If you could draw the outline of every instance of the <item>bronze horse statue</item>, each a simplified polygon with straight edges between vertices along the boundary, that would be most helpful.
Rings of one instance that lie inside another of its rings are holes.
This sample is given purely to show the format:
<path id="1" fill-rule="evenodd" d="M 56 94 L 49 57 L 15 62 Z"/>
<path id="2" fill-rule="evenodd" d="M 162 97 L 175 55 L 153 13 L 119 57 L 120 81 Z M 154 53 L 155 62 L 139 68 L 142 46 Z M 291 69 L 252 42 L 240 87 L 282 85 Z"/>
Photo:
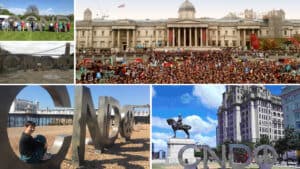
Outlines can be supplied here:
<path id="1" fill-rule="evenodd" d="M 191 128 L 191 127 L 192 126 L 183 124 L 179 124 L 173 119 L 168 119 L 167 121 L 168 125 L 170 125 L 172 127 L 174 134 L 173 138 L 176 138 L 176 131 L 178 130 L 182 130 L 186 133 L 188 140 L 190 137 L 190 135 L 188 130 L 192 129 Z"/>

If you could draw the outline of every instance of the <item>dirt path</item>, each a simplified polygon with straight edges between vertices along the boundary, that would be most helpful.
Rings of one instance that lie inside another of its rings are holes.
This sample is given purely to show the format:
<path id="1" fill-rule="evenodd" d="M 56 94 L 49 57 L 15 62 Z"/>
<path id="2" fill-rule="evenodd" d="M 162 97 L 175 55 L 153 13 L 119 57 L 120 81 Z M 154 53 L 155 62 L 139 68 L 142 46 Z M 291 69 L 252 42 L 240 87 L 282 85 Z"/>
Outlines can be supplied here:
<path id="1" fill-rule="evenodd" d="M 71 70 L 64 71 L 60 70 L 37 71 L 29 70 L 25 72 L 23 70 L 19 70 L 19 71 L 12 73 L 1 74 L 0 77 L 0 83 L 13 83 L 17 84 L 30 83 L 38 83 L 36 84 L 45 83 L 60 83 L 58 84 L 67 83 L 73 83 L 74 79 L 74 72 L 75 71 Z"/>

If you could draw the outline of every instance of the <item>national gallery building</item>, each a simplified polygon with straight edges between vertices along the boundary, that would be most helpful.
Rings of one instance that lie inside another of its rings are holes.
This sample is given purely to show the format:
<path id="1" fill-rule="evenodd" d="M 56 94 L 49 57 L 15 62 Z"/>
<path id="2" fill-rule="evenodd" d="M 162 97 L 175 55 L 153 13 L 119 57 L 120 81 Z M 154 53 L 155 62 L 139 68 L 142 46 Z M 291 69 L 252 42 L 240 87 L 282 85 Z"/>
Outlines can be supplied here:
<path id="1" fill-rule="evenodd" d="M 285 12 L 282 10 L 276 10 L 270 11 L 260 19 L 257 19 L 253 10 L 246 10 L 243 18 L 231 13 L 224 17 L 219 19 L 207 18 L 195 18 L 196 10 L 194 6 L 189 0 L 185 0 L 180 7 L 178 11 L 178 18 L 172 18 L 161 20 L 109 20 L 92 19 L 92 13 L 90 9 L 86 9 L 84 13 L 84 20 L 76 21 L 77 33 L 77 48 L 109 49 L 114 49 L 120 51 L 133 50 L 139 48 L 172 49 L 182 48 L 189 49 L 198 49 L 210 47 L 233 47 L 250 48 L 251 44 L 251 36 L 255 36 L 258 38 L 289 38 L 296 34 L 300 34 L 300 20 L 289 20 L 285 19 Z"/>

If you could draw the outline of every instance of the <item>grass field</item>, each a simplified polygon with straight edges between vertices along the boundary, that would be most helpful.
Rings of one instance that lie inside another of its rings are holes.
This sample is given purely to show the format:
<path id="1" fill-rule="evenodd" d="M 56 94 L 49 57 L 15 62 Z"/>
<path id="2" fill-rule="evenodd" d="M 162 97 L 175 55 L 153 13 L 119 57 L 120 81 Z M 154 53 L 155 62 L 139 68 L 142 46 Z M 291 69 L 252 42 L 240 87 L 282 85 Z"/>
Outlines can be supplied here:
<path id="1" fill-rule="evenodd" d="M 9 32 L 4 31 L 0 31 L 0 40 L 11 41 L 20 40 L 25 41 L 29 40 L 28 41 L 36 40 L 35 41 L 58 41 L 70 41 L 74 40 L 74 30 L 73 28 L 69 31 L 71 32 L 42 32 L 38 31 L 34 32 L 22 32 L 15 31 L 17 32 L 11 31 L 7 31 Z"/>

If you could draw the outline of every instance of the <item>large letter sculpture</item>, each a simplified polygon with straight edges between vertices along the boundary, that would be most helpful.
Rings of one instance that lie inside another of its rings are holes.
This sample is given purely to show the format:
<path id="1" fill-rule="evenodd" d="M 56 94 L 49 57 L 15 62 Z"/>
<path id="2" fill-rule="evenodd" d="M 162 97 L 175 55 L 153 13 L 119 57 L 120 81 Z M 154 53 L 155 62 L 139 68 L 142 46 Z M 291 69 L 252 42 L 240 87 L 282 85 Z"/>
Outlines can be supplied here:
<path id="1" fill-rule="evenodd" d="M 133 131 L 133 127 L 135 123 L 134 117 L 133 110 L 132 106 L 127 105 L 122 108 L 122 117 L 120 127 L 121 125 L 120 134 L 121 136 L 127 140 L 125 141 L 129 140 Z"/>
<path id="2" fill-rule="evenodd" d="M 38 164 L 29 164 L 22 162 L 14 152 L 11 147 L 9 141 L 7 130 L 8 115 L 11 105 L 13 101 L 17 95 L 25 86 L 0 86 L 0 95 L 1 93 L 0 100 L 1 105 L 0 108 L 0 141 L 1 139 L 0 148 L 0 160 L 1 162 L 0 169 L 59 169 L 61 163 L 65 158 L 67 152 L 71 141 L 71 136 L 67 136 L 61 135 L 56 137 L 53 147 L 48 151 L 53 154 L 53 157 L 49 160 L 45 162 Z M 41 86 L 46 89 L 51 96 L 54 102 L 55 106 L 66 107 L 70 107 L 70 101 L 69 96 L 67 90 L 65 86 Z"/>
<path id="3" fill-rule="evenodd" d="M 255 147 L 254 154 L 255 160 L 257 164 L 258 164 L 260 168 L 265 169 L 271 169 L 273 165 L 277 162 L 278 155 L 275 149 L 272 147 L 268 145 L 262 145 L 256 148 Z M 260 151 L 263 151 L 263 155 L 262 157 L 258 155 Z M 271 154 L 268 153 L 268 149 L 271 153 Z M 272 157 L 271 155 L 272 153 Z"/>
<path id="4" fill-rule="evenodd" d="M 186 164 L 183 159 L 183 153 L 188 149 L 194 149 L 195 152 L 203 150 L 204 157 L 203 162 L 204 162 L 203 167 L 204 169 L 208 169 L 209 168 L 207 163 L 208 159 L 208 154 L 210 154 L 214 160 L 216 160 L 221 167 L 223 169 L 227 168 L 226 167 L 226 150 L 224 144 L 222 147 L 222 162 L 219 158 L 211 149 L 208 145 L 187 145 L 183 147 L 182 147 L 179 152 L 178 154 L 178 158 L 180 165 L 184 166 L 185 169 L 196 169 L 202 159 L 196 157 L 195 156 L 196 160 L 193 164 Z"/>
<path id="5" fill-rule="evenodd" d="M 233 169 L 237 168 L 239 169 L 243 169 L 249 165 L 251 163 L 252 159 L 251 154 L 251 150 L 248 146 L 240 144 L 230 144 L 229 147 L 229 156 L 230 164 Z M 234 162 L 234 149 L 244 149 L 247 153 L 248 157 L 247 155 L 247 161 L 244 163 L 238 163 Z"/>
<path id="6" fill-rule="evenodd" d="M 87 124 L 94 145 L 96 150 L 101 150 L 112 145 L 118 137 L 121 114 L 119 105 L 118 101 L 111 97 L 100 97 L 99 102 L 99 107 L 98 114 L 96 115 L 90 91 L 87 87 L 80 86 L 75 88 L 75 110 L 73 124 L 72 155 L 73 166 L 77 167 L 82 166 L 84 161 L 85 148 L 86 126 Z"/>

